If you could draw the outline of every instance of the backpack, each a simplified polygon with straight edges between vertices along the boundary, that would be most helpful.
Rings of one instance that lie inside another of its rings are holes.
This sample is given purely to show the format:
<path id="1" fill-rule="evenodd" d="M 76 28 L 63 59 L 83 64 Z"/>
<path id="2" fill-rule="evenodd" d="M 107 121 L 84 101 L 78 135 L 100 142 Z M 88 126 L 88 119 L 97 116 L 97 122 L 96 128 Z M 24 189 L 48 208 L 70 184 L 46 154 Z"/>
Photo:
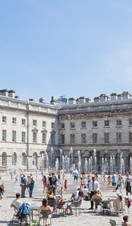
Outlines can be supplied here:
<path id="1" fill-rule="evenodd" d="M 18 214 L 19 214 L 19 218 L 20 217 L 24 215 L 30 215 L 31 212 L 31 208 L 29 203 L 23 203 L 20 208 Z"/>
<path id="2" fill-rule="evenodd" d="M 35 182 L 33 178 L 31 178 L 31 184 L 34 184 Z"/>
<path id="3" fill-rule="evenodd" d="M 126 191 L 130 193 L 131 193 L 131 186 L 129 181 L 127 181 L 126 187 Z"/>
<path id="4" fill-rule="evenodd" d="M 21 178 L 21 184 L 26 185 L 26 178 L 27 177 L 23 176 Z"/>
<path id="5" fill-rule="evenodd" d="M 53 176 L 52 177 L 52 185 L 55 186 L 56 186 L 57 179 L 55 175 Z"/>

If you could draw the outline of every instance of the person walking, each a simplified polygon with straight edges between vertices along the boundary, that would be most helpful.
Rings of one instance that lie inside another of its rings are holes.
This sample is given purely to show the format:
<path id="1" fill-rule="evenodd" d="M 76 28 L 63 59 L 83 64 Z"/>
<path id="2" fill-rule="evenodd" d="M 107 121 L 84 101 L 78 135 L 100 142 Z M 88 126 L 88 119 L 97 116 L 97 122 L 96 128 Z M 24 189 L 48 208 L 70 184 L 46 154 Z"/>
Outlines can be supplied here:
<path id="1" fill-rule="evenodd" d="M 116 192 L 117 182 L 117 177 L 115 171 L 112 176 L 112 182 L 113 192 Z"/>
<path id="2" fill-rule="evenodd" d="M 31 176 L 28 176 L 27 186 L 29 190 L 29 197 L 32 198 L 34 186 L 35 182 L 32 174 L 29 175 Z"/>

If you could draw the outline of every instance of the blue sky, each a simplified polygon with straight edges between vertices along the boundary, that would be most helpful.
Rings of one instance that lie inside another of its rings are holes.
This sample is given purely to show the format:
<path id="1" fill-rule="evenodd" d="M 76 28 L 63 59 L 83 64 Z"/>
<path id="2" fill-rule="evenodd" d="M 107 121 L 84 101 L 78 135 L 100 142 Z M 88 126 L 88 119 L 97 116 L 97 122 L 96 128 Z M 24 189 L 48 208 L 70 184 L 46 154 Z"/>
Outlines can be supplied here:
<path id="1" fill-rule="evenodd" d="M 132 75 L 132 0 L 0 0 L 0 89 L 14 89 L 21 99 L 26 100 L 33 97 L 37 102 L 39 98 L 43 96 L 47 103 L 53 95 L 57 97 L 64 95 L 68 98 L 73 97 L 77 98 L 83 96 L 93 98 L 103 93 L 109 95 L 114 92 L 119 94 L 126 90 L 131 93 Z"/>

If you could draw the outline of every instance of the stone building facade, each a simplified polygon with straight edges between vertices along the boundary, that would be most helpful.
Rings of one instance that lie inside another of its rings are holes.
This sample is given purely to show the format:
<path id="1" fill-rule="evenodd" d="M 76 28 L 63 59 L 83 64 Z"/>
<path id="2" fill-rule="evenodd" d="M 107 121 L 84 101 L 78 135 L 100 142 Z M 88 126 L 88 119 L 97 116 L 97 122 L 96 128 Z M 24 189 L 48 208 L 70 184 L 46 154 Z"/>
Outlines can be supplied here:
<path id="1" fill-rule="evenodd" d="M 31 168 L 35 166 L 39 168 L 42 167 L 46 168 L 46 162 L 49 156 L 50 159 L 51 146 L 55 151 L 58 150 L 58 113 L 56 109 L 53 105 L 49 104 L 44 104 L 41 100 L 38 104 L 31 99 L 28 101 L 24 101 L 14 96 L 15 91 L 11 90 L 1 90 L 0 93 L 0 167 L 3 169 L 10 168 L 17 165 L 18 168 Z M 43 157 L 43 164 L 41 163 Z"/>
<path id="2" fill-rule="evenodd" d="M 74 163 L 78 164 L 78 159 L 80 154 L 81 164 L 81 169 L 85 171 L 87 170 L 98 171 L 100 172 L 105 171 L 110 172 L 117 171 L 121 173 L 125 173 L 125 171 L 132 169 L 132 98 L 128 92 L 123 92 L 122 95 L 111 94 L 110 98 L 103 94 L 98 97 L 94 98 L 94 102 L 89 102 L 89 98 L 82 97 L 76 100 L 73 98 L 69 98 L 69 104 L 62 106 L 59 110 L 59 135 L 60 148 L 68 155 L 72 158 Z"/>
<path id="3" fill-rule="evenodd" d="M 94 98 L 93 102 L 88 98 L 81 97 L 77 99 L 69 98 L 67 103 L 64 104 L 55 100 L 52 96 L 52 103 L 46 104 L 41 97 L 38 103 L 31 99 L 24 101 L 17 97 L 13 90 L 0 90 L 0 167 L 4 169 L 10 168 L 11 166 L 24 167 L 28 169 L 35 167 L 50 168 L 55 167 L 63 168 L 67 170 L 76 166 L 81 171 L 96 171 L 100 172 L 105 171 L 109 172 L 116 171 L 123 173 L 127 170 L 131 171 L 132 165 L 132 100 L 131 96 L 128 92 L 124 92 L 120 95 L 113 93 L 109 97 L 103 94 Z"/>

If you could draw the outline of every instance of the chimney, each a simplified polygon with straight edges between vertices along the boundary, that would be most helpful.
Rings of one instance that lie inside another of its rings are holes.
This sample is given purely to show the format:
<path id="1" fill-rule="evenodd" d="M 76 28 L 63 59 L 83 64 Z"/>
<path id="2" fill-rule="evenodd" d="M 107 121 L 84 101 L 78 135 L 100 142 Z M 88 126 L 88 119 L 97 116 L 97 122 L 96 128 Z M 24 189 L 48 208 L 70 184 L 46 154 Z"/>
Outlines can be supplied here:
<path id="1" fill-rule="evenodd" d="M 83 96 L 81 97 L 79 97 L 79 104 L 85 104 L 85 97 Z"/>
<path id="2" fill-rule="evenodd" d="M 101 94 L 100 97 L 100 102 L 108 101 L 108 96 L 104 95 L 106 94 Z"/>
<path id="3" fill-rule="evenodd" d="M 129 99 L 131 95 L 127 92 L 124 91 L 122 94 L 123 100 L 125 100 Z"/>
<path id="4" fill-rule="evenodd" d="M 94 100 L 94 102 L 99 102 L 100 100 L 100 98 L 99 97 L 95 97 Z"/>
<path id="5" fill-rule="evenodd" d="M 85 102 L 88 103 L 89 103 L 91 99 L 89 98 L 85 98 Z"/>
<path id="6" fill-rule="evenodd" d="M 15 91 L 13 90 L 9 90 L 8 93 L 8 97 L 14 98 L 15 96 Z"/>
<path id="7" fill-rule="evenodd" d="M 68 101 L 69 105 L 77 104 L 76 103 L 76 102 L 75 98 L 69 98 Z"/>
<path id="8" fill-rule="evenodd" d="M 43 99 L 42 96 L 39 100 L 39 103 L 45 103 L 44 97 Z"/>
<path id="9" fill-rule="evenodd" d="M 55 97 L 53 96 L 52 95 L 50 103 L 53 105 L 55 104 Z"/>
<path id="10" fill-rule="evenodd" d="M 113 93 L 110 95 L 111 101 L 116 101 L 117 99 L 117 94 L 115 93 Z"/>
<path id="11" fill-rule="evenodd" d="M 118 99 L 118 100 L 122 100 L 122 95 L 120 94 L 117 95 Z"/>
<path id="12" fill-rule="evenodd" d="M 2 89 L 4 90 L 0 90 L 0 95 L 8 97 L 8 90 L 6 89 Z"/>

